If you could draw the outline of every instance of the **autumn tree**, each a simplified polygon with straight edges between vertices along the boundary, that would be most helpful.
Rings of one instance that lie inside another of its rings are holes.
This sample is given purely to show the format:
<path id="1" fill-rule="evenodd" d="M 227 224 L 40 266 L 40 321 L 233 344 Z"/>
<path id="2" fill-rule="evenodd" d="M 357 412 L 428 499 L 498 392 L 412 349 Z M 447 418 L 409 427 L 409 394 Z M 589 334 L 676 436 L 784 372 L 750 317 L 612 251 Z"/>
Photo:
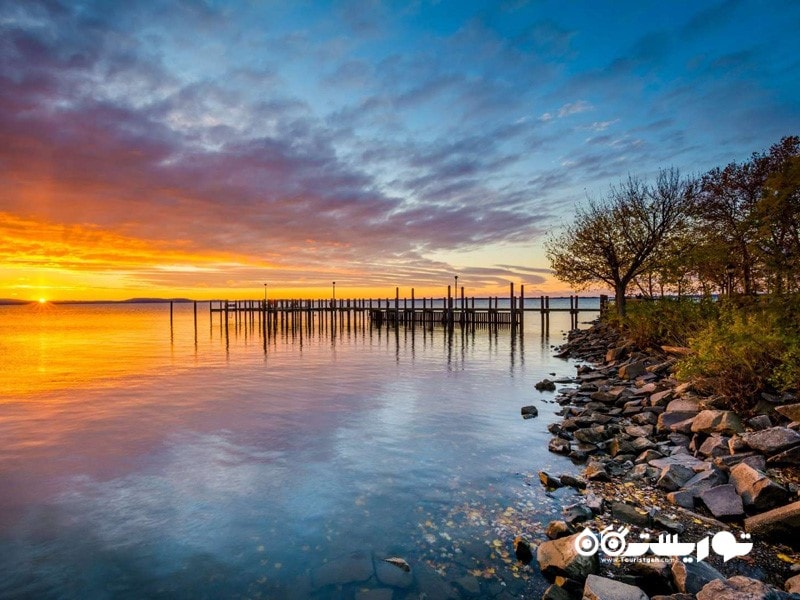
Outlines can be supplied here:
<path id="1" fill-rule="evenodd" d="M 625 315 L 627 290 L 634 278 L 654 268 L 666 258 L 663 251 L 671 246 L 687 223 L 689 202 L 694 192 L 694 183 L 681 178 L 676 168 L 660 171 L 654 184 L 648 184 L 635 177 L 630 177 L 622 184 L 611 187 L 607 196 L 600 200 L 591 200 L 584 206 L 579 208 L 574 222 L 546 241 L 545 247 L 549 261 L 556 277 L 580 289 L 595 284 L 605 284 L 614 289 L 617 312 L 621 316 Z"/>

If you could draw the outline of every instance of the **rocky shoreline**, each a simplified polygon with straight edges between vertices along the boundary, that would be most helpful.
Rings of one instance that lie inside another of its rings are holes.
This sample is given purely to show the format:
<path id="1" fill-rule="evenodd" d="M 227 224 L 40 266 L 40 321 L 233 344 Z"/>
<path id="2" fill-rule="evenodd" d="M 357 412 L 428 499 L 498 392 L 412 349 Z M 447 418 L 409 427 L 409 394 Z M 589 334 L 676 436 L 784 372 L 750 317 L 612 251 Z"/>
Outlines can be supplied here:
<path id="1" fill-rule="evenodd" d="M 553 582 L 544 595 L 547 600 L 592 599 L 757 599 L 800 598 L 800 404 L 795 397 L 766 398 L 757 415 L 747 418 L 725 409 L 724 399 L 703 393 L 691 382 L 680 383 L 672 376 L 679 357 L 689 350 L 681 348 L 638 349 L 622 338 L 616 328 L 597 322 L 590 329 L 570 332 L 567 343 L 559 348 L 557 356 L 581 360 L 570 386 L 559 389 L 556 399 L 562 406 L 562 422 L 551 424 L 549 450 L 586 465 L 581 478 L 539 472 L 541 484 L 550 489 L 567 485 L 580 491 L 580 502 L 564 508 L 564 518 L 547 525 L 547 540 L 535 547 L 522 538 L 516 541 L 517 556 L 535 558 L 544 576 Z M 544 381 L 536 389 L 553 391 L 557 382 Z M 536 416 L 531 406 L 522 408 L 524 417 Z"/>

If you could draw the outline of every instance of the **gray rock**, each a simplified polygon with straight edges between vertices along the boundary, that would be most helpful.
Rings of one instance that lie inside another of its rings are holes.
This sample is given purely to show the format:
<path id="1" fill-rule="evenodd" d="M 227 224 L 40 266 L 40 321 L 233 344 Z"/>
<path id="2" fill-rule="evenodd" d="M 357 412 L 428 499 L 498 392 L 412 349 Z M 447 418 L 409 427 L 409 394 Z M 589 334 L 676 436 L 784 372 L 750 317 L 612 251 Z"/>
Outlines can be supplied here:
<path id="1" fill-rule="evenodd" d="M 730 454 L 729 445 L 730 438 L 720 435 L 712 435 L 703 442 L 698 450 L 701 455 L 708 457 L 725 456 Z"/>
<path id="2" fill-rule="evenodd" d="M 782 452 L 800 444 L 800 433 L 786 427 L 773 427 L 765 430 L 745 433 L 742 437 L 748 446 L 760 452 L 769 456 Z"/>
<path id="3" fill-rule="evenodd" d="M 610 442 L 608 448 L 609 454 L 613 457 L 623 454 L 638 454 L 641 450 L 637 450 L 629 440 L 618 437 L 614 437 Z"/>
<path id="4" fill-rule="evenodd" d="M 738 518 L 744 515 L 743 503 L 741 497 L 737 494 L 734 486 L 730 484 L 725 484 L 711 488 L 700 493 L 700 498 L 716 519 L 729 519 Z"/>
<path id="5" fill-rule="evenodd" d="M 747 464 L 756 469 L 762 471 L 766 469 L 767 462 L 763 455 L 752 451 L 748 452 L 740 453 L 734 455 L 715 457 L 713 460 L 714 465 L 724 471 L 728 471 L 738 464 L 743 463 Z"/>
<path id="6" fill-rule="evenodd" d="M 729 454 L 733 455 L 734 454 L 748 451 L 749 448 L 742 437 L 737 434 L 728 439 L 728 446 Z"/>
<path id="7" fill-rule="evenodd" d="M 619 581 L 595 575 L 589 575 L 586 580 L 583 592 L 583 600 L 648 600 L 648 596 L 639 588 Z"/>
<path id="8" fill-rule="evenodd" d="M 556 584 L 551 584 L 545 591 L 542 597 L 542 600 L 573 600 L 574 596 L 567 591 L 563 588 Z"/>
<path id="9" fill-rule="evenodd" d="M 764 430 L 770 428 L 772 425 L 770 418 L 766 415 L 759 415 L 752 418 L 747 421 L 748 425 L 755 430 Z"/>
<path id="10" fill-rule="evenodd" d="M 665 412 L 660 414 L 657 419 L 657 432 L 690 433 L 694 418 L 696 413 L 680 411 L 674 412 Z"/>
<path id="11" fill-rule="evenodd" d="M 412 586 L 414 579 L 412 571 L 408 567 L 408 570 L 401 563 L 394 563 L 383 560 L 376 560 L 375 565 L 375 571 L 378 581 L 382 584 L 391 587 L 405 589 Z"/>
<path id="12" fill-rule="evenodd" d="M 548 451 L 559 454 L 568 454 L 571 449 L 570 442 L 562 438 L 556 437 L 551 439 L 548 445 Z"/>
<path id="13" fill-rule="evenodd" d="M 578 504 L 574 504 L 563 509 L 564 519 L 568 525 L 572 525 L 592 519 L 594 515 L 593 511 L 585 505 L 580 503 Z"/>
<path id="14" fill-rule="evenodd" d="M 543 542 L 537 548 L 537 559 L 541 571 L 546 577 L 553 578 L 559 575 L 578 580 L 583 580 L 590 574 L 596 573 L 598 569 L 598 555 L 586 556 L 579 555 L 575 547 L 575 541 L 580 534 L 576 534 L 562 538 Z"/>
<path id="15" fill-rule="evenodd" d="M 586 443 L 596 444 L 605 441 L 609 436 L 607 428 L 601 425 L 579 429 L 574 432 L 574 436 L 576 440 Z"/>
<path id="16" fill-rule="evenodd" d="M 744 428 L 738 416 L 733 411 L 721 410 L 702 410 L 694 419 L 691 429 L 692 432 L 709 434 L 716 433 L 727 435 L 744 432 Z"/>
<path id="17" fill-rule="evenodd" d="M 721 573 L 705 562 L 699 562 L 685 563 L 679 560 L 675 560 L 672 564 L 671 568 L 673 581 L 676 589 L 681 593 L 696 594 L 706 585 L 712 581 L 725 579 Z"/>
<path id="18" fill-rule="evenodd" d="M 696 474 L 683 485 L 683 490 L 692 493 L 694 498 L 699 498 L 700 494 L 705 491 L 714 487 L 727 483 L 728 477 L 720 470 L 715 468 L 711 468 Z"/>
<path id="19" fill-rule="evenodd" d="M 350 556 L 334 559 L 312 570 L 311 575 L 311 581 L 314 588 L 321 588 L 330 585 L 343 585 L 367 581 L 373 574 L 373 562 L 371 557 L 360 553 L 356 553 Z"/>
<path id="20" fill-rule="evenodd" d="M 767 464 L 771 466 L 800 465 L 800 446 L 796 446 L 774 455 L 767 460 Z"/>
<path id="21" fill-rule="evenodd" d="M 693 509 L 695 496 L 692 491 L 681 491 L 671 492 L 667 494 L 667 500 L 674 505 L 689 509 Z"/>
<path id="22" fill-rule="evenodd" d="M 658 392 L 651 395 L 649 399 L 649 404 L 652 406 L 667 406 L 673 397 L 673 390 L 666 390 L 664 391 Z"/>
<path id="23" fill-rule="evenodd" d="M 773 509 L 767 512 L 745 519 L 744 526 L 746 531 L 760 537 L 789 541 L 796 546 L 800 527 L 800 500 L 791 504 Z"/>
<path id="24" fill-rule="evenodd" d="M 643 452 L 638 456 L 636 458 L 634 462 L 638 464 L 639 463 L 649 463 L 649 461 L 664 457 L 660 452 L 652 449 L 648 449 Z"/>
<path id="25" fill-rule="evenodd" d="M 646 365 L 642 362 L 633 362 L 619 367 L 618 374 L 618 378 L 625 380 L 632 380 L 646 373 Z"/>
<path id="26" fill-rule="evenodd" d="M 575 489 L 584 489 L 587 487 L 587 483 L 585 480 L 566 474 L 560 475 L 560 482 L 565 486 L 571 487 Z"/>
<path id="27" fill-rule="evenodd" d="M 689 468 L 697 472 L 710 468 L 709 464 L 688 454 L 684 454 L 676 453 L 671 456 L 655 460 L 651 460 L 648 464 L 656 468 L 662 469 L 666 466 L 672 464 L 679 464 Z"/>
<path id="28" fill-rule="evenodd" d="M 550 489 L 556 489 L 562 487 L 562 484 L 560 480 L 550 475 L 544 471 L 539 471 L 538 475 L 541 483 L 545 488 Z"/>
<path id="29" fill-rule="evenodd" d="M 680 522 L 667 516 L 662 512 L 658 512 L 653 518 L 653 523 L 654 527 L 660 528 L 668 531 L 672 533 L 681 533 L 685 530 L 685 526 Z"/>
<path id="30" fill-rule="evenodd" d="M 584 503 L 595 515 L 603 513 L 605 502 L 603 498 L 594 494 L 589 493 L 584 496 Z"/>
<path id="31" fill-rule="evenodd" d="M 651 436 L 653 434 L 654 428 L 652 425 L 628 425 L 624 430 L 626 434 L 634 438 Z"/>
<path id="32" fill-rule="evenodd" d="M 650 521 L 650 517 L 647 511 L 629 504 L 621 502 L 611 502 L 611 509 L 612 517 L 626 523 L 644 527 L 648 526 Z"/>
<path id="33" fill-rule="evenodd" d="M 532 418 L 538 416 L 538 407 L 532 405 L 521 407 L 521 414 L 523 418 L 527 419 Z"/>
<path id="34" fill-rule="evenodd" d="M 788 594 L 771 587 L 761 581 L 738 575 L 726 580 L 716 580 L 708 583 L 697 594 L 697 600 L 781 600 L 788 598 Z"/>
<path id="35" fill-rule="evenodd" d="M 762 512 L 783 504 L 789 499 L 789 492 L 783 487 L 772 480 L 764 473 L 744 463 L 741 463 L 730 470 L 730 482 L 741 497 L 744 505 L 757 511 Z"/>
<path id="36" fill-rule="evenodd" d="M 686 483 L 696 475 L 695 471 L 689 467 L 675 463 L 666 465 L 662 469 L 659 478 L 656 484 L 657 487 L 666 491 L 675 491 L 683 487 Z"/>
<path id="37" fill-rule="evenodd" d="M 544 379 L 534 385 L 535 389 L 539 391 L 556 391 L 556 384 L 548 379 Z"/>

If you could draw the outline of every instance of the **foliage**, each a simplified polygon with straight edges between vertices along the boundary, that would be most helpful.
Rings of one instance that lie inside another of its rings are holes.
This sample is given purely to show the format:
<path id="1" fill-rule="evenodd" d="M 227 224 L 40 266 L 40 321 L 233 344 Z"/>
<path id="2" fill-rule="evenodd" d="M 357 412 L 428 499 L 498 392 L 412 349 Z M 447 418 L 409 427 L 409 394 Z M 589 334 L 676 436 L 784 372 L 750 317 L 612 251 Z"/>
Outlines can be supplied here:
<path id="1" fill-rule="evenodd" d="M 791 314 L 797 307 L 794 299 L 787 303 L 783 298 L 772 299 L 763 298 L 758 301 L 740 303 L 728 302 L 722 308 L 718 318 L 708 320 L 689 341 L 693 353 L 681 362 L 677 374 L 682 379 L 697 378 L 705 383 L 709 390 L 729 398 L 733 408 L 746 411 L 752 408 L 762 392 L 797 391 L 800 380 L 800 340 L 797 321 L 791 322 Z"/>
<path id="2" fill-rule="evenodd" d="M 574 223 L 546 242 L 545 246 L 548 258 L 557 278 L 581 289 L 594 283 L 604 283 L 615 290 L 616 305 L 619 315 L 625 314 L 625 293 L 634 278 L 652 268 L 664 255 L 663 251 L 677 234 L 685 228 L 684 218 L 693 187 L 691 183 L 683 180 L 677 170 L 662 170 L 653 186 L 632 177 L 618 186 L 612 186 L 607 197 L 599 201 L 590 200 L 585 207 L 579 208 Z"/>
<path id="3" fill-rule="evenodd" d="M 691 338 L 710 321 L 716 318 L 718 311 L 717 304 L 708 299 L 676 298 L 662 298 L 650 300 L 645 299 L 629 303 L 628 310 L 625 318 L 619 322 L 626 336 L 640 348 L 657 347 L 664 345 L 677 346 L 686 346 Z"/>

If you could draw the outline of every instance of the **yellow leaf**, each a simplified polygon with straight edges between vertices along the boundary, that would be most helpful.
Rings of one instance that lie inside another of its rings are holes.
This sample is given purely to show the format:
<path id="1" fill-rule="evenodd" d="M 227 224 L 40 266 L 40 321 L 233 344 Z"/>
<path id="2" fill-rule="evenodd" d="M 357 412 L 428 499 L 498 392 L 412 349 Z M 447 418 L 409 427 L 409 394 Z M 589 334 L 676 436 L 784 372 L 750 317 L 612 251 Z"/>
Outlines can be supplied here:
<path id="1" fill-rule="evenodd" d="M 784 562 L 791 564 L 798 562 L 797 559 L 791 557 L 787 555 L 782 553 L 778 553 L 777 558 Z"/>

